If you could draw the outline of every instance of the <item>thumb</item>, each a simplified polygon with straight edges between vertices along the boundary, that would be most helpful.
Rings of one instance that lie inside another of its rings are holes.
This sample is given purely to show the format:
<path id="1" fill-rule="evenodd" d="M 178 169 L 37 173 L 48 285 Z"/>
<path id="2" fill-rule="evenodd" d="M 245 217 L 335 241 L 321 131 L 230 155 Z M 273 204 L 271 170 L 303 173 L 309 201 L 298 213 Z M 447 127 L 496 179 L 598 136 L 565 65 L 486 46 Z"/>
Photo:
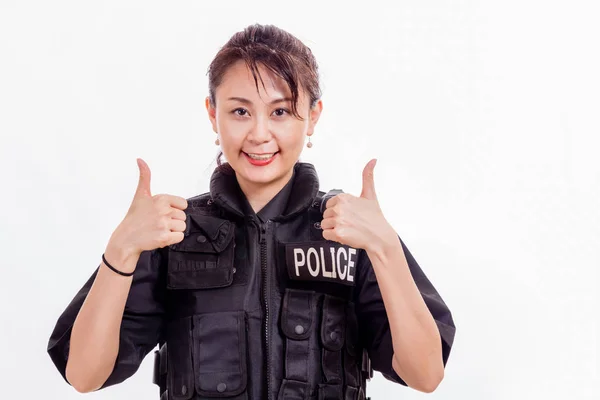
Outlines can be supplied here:
<path id="1" fill-rule="evenodd" d="M 137 163 L 139 170 L 139 180 L 135 195 L 135 198 L 140 197 L 151 197 L 151 191 L 150 187 L 151 173 L 150 169 L 146 162 L 140 158 L 138 158 Z"/>
<path id="2" fill-rule="evenodd" d="M 360 197 L 369 199 L 373 200 L 377 200 L 375 189 L 374 180 L 374 168 L 376 164 L 377 160 L 372 158 L 366 165 L 363 171 L 363 178 L 362 191 Z"/>

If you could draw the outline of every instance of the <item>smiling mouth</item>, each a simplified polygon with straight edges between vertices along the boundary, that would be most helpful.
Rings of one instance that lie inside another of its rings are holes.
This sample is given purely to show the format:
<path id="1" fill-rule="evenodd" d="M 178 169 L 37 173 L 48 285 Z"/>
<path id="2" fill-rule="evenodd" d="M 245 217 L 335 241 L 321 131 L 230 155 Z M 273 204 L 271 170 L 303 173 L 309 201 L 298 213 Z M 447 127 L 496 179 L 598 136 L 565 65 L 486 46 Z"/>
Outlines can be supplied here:
<path id="1" fill-rule="evenodd" d="M 276 154 L 280 151 L 278 151 L 274 153 L 264 153 L 260 154 L 254 153 L 249 153 L 243 152 L 250 158 L 256 160 L 262 161 L 267 160 L 271 158 Z"/>

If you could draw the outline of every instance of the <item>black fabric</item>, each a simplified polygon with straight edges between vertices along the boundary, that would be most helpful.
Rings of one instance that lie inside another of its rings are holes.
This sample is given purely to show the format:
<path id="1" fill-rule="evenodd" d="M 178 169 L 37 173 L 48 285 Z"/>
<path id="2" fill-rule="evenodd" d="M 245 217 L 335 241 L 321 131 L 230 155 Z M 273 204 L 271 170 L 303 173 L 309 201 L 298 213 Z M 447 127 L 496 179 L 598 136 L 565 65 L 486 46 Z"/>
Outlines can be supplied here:
<path id="1" fill-rule="evenodd" d="M 186 317 L 169 323 L 167 327 L 167 337 L 177 337 L 179 339 L 168 343 L 167 352 L 167 368 L 169 391 L 170 396 L 174 399 L 178 399 L 187 400 L 192 398 L 194 393 L 194 379 L 193 354 L 189 351 L 193 344 L 191 332 L 192 330 L 192 317 Z"/>
<path id="2" fill-rule="evenodd" d="M 293 186 L 294 179 L 295 175 L 295 171 L 293 171 L 292 177 L 280 191 L 257 213 L 257 215 L 261 222 L 276 218 L 284 212 L 288 202 Z"/>
<path id="3" fill-rule="evenodd" d="M 369 378 L 370 365 L 392 381 L 405 384 L 392 368 L 393 350 L 390 329 L 378 284 L 367 252 L 356 248 L 353 287 L 335 281 L 321 282 L 290 279 L 286 265 L 285 248 L 292 243 L 311 243 L 320 248 L 329 242 L 323 239 L 319 222 L 322 218 L 319 201 L 325 193 L 319 191 L 319 181 L 314 167 L 306 163 L 296 163 L 292 178 L 260 215 L 250 213 L 233 172 L 227 164 L 216 169 L 211 179 L 210 192 L 188 199 L 187 226 L 183 243 L 142 253 L 138 261 L 122 319 L 118 355 L 114 369 L 102 387 L 118 384 L 135 373 L 143 359 L 159 343 L 166 343 L 158 367 L 158 381 L 167 382 L 168 392 L 161 393 L 163 398 L 184 400 L 196 398 L 268 399 L 347 398 L 364 398 L 365 380 Z M 451 313 L 404 243 L 400 240 L 413 277 L 439 329 L 442 341 L 443 361 L 446 365 L 454 339 L 455 328 Z M 97 269 L 75 296 L 59 318 L 48 342 L 48 354 L 64 378 L 73 323 L 95 279 Z M 362 363 L 363 349 L 370 356 L 370 362 Z"/>
<path id="4" fill-rule="evenodd" d="M 353 303 L 350 303 L 346 310 L 346 343 L 344 351 L 343 351 L 345 382 L 347 386 L 355 387 L 359 387 L 361 383 L 361 365 L 358 363 L 362 361 L 359 357 L 363 355 L 359 353 L 359 340 L 357 319 Z"/>
<path id="5" fill-rule="evenodd" d="M 318 396 L 318 400 L 336 400 L 343 399 L 343 386 L 340 384 L 319 384 Z"/>
<path id="6" fill-rule="evenodd" d="M 284 296 L 281 320 L 280 318 L 281 329 L 286 338 L 285 343 L 285 366 L 284 371 L 286 380 L 305 383 L 305 385 L 296 387 L 296 392 L 304 391 L 308 387 L 309 379 L 309 371 L 307 367 L 309 363 L 310 345 L 310 338 L 314 331 L 316 308 L 315 293 L 310 291 L 303 291 L 291 289 L 286 289 Z M 285 382 L 278 392 L 281 393 L 286 391 Z"/>
<path id="7" fill-rule="evenodd" d="M 355 387 L 347 386 L 345 391 L 344 400 L 358 400 L 359 396 L 359 390 Z"/>
<path id="8" fill-rule="evenodd" d="M 233 241 L 235 226 L 231 222 L 209 217 L 203 218 L 194 215 L 189 220 L 191 225 L 182 241 L 169 247 L 171 251 L 168 260 L 167 289 L 197 289 L 222 287 L 231 285 L 233 281 L 234 269 L 234 245 Z M 207 227 L 207 224 L 212 222 L 213 227 Z M 201 221 L 200 225 L 195 221 Z"/>
<path id="9" fill-rule="evenodd" d="M 312 312 L 314 301 L 314 292 L 287 289 L 284 297 L 283 304 L 281 322 L 281 328 L 285 335 L 290 338 L 296 340 L 302 340 L 306 339 L 311 335 L 314 317 Z"/>
<path id="10" fill-rule="evenodd" d="M 234 312 L 213 313 L 194 316 L 193 345 L 194 370 L 196 389 L 199 395 L 209 397 L 225 397 L 238 396 L 245 391 L 247 383 L 247 363 L 245 321 L 245 315 L 244 311 Z M 235 397 L 240 399 L 248 396 Z"/>
<path id="11" fill-rule="evenodd" d="M 325 380 L 328 384 L 341 384 L 344 376 L 343 372 L 344 366 L 342 359 L 342 350 L 346 337 L 346 301 L 342 299 L 327 295 L 323 297 L 322 315 L 322 319 L 320 331 L 320 339 L 323 347 L 322 352 L 322 367 Z"/>
<path id="12" fill-rule="evenodd" d="M 311 164 L 298 162 L 294 167 L 293 177 L 279 193 L 281 195 L 273 204 L 273 211 L 279 211 L 280 205 L 285 204 L 285 210 L 271 219 L 280 220 L 288 219 L 307 209 L 311 205 L 319 190 L 319 181 L 315 169 Z M 246 216 L 254 214 L 240 188 L 233 170 L 230 165 L 226 163 L 218 167 L 212 175 L 210 183 L 210 196 L 214 202 L 225 210 L 237 216 Z M 261 214 L 262 218 L 266 220 L 267 212 Z"/>
<path id="13" fill-rule="evenodd" d="M 284 379 L 282 384 L 281 389 L 278 395 L 277 400 L 306 400 L 309 387 L 307 383 L 298 381 Z"/>

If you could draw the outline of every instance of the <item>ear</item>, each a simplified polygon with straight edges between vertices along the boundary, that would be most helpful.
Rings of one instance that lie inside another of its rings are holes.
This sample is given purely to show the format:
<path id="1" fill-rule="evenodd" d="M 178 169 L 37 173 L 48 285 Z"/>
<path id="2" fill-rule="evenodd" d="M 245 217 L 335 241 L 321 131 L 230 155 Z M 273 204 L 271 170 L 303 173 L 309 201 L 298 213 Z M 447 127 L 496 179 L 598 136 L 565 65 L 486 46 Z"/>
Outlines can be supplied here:
<path id="1" fill-rule="evenodd" d="M 210 98 L 208 95 L 205 100 L 205 104 L 208 114 L 209 119 L 212 125 L 213 131 L 218 134 L 216 119 L 216 109 L 212 103 L 211 104 Z"/>
<path id="2" fill-rule="evenodd" d="M 323 105 L 322 100 L 319 99 L 315 105 L 310 109 L 309 114 L 309 125 L 307 135 L 311 136 L 314 132 L 315 125 L 316 125 L 320 117 L 323 107 Z"/>

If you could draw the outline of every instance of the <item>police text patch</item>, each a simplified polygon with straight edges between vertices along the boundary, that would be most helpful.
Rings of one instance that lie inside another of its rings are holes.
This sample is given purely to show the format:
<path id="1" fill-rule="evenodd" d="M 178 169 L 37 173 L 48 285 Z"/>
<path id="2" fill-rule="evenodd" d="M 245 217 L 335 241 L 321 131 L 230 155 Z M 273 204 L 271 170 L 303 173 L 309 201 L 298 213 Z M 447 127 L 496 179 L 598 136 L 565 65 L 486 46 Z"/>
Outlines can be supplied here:
<path id="1" fill-rule="evenodd" d="M 333 242 L 307 242 L 287 244 L 285 247 L 287 269 L 290 278 L 294 280 L 316 281 L 337 283 L 351 286 L 355 285 L 355 277 L 357 253 L 357 249 Z"/>

